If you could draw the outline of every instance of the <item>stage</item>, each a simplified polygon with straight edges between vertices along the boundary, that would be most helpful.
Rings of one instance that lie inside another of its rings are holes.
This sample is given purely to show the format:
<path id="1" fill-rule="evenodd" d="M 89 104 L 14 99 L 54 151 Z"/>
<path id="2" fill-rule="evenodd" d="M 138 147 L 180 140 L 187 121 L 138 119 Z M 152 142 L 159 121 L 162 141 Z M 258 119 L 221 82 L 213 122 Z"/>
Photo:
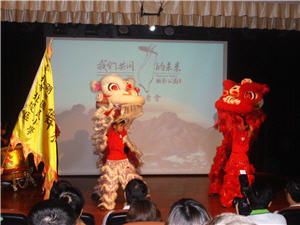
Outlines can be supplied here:
<path id="1" fill-rule="evenodd" d="M 176 201 L 182 198 L 192 198 L 203 204 L 212 216 L 214 216 L 223 212 L 235 212 L 234 208 L 225 208 L 221 206 L 219 199 L 217 196 L 212 197 L 207 195 L 209 180 L 207 175 L 168 175 L 152 176 L 146 175 L 144 178 L 150 189 L 152 202 L 155 202 L 162 214 L 163 220 L 165 220 L 172 204 Z M 32 206 L 43 198 L 40 184 L 36 187 L 30 186 L 25 189 L 14 192 L 11 187 L 1 186 L 1 212 L 20 213 L 27 215 L 27 214 Z M 96 221 L 96 225 L 100 225 L 104 216 L 108 211 L 98 210 L 96 201 L 92 200 L 90 196 L 97 181 L 98 177 L 96 176 L 68 176 L 64 177 L 59 177 L 59 180 L 67 180 L 80 189 L 84 195 L 85 201 L 84 212 L 90 213 L 94 215 Z M 257 174 L 255 179 L 266 180 L 272 183 L 274 189 L 275 195 L 270 211 L 274 211 L 288 206 L 285 196 L 284 189 L 285 179 L 277 176 L 262 174 Z M 122 190 L 119 188 L 117 202 L 117 209 L 122 209 L 124 202 L 124 198 Z"/>

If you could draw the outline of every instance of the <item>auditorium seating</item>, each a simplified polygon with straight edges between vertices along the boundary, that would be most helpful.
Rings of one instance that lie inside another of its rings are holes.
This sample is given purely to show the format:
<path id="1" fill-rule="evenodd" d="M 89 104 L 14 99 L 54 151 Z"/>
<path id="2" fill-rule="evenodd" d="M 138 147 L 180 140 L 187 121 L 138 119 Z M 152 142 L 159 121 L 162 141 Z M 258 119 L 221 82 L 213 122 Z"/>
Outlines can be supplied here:
<path id="1" fill-rule="evenodd" d="M 81 218 L 86 225 L 95 225 L 95 220 L 93 215 L 89 213 L 82 213 Z"/>
<path id="2" fill-rule="evenodd" d="M 106 221 L 105 225 L 121 225 L 126 223 L 127 211 L 128 210 L 117 210 L 113 212 L 108 216 L 108 217 Z"/>
<path id="3" fill-rule="evenodd" d="M 1 225 L 27 225 L 27 218 L 26 216 L 22 214 L 12 213 L 1 213 L 0 216 L 1 216 L 3 220 L 1 221 Z"/>

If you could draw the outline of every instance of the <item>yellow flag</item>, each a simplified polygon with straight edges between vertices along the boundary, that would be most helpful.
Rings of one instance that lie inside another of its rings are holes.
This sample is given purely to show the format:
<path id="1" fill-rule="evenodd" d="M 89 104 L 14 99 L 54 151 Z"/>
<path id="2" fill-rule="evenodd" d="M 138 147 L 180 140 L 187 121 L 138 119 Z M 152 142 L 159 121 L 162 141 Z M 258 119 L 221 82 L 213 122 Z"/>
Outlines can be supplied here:
<path id="1" fill-rule="evenodd" d="M 56 147 L 55 124 L 54 101 L 54 91 L 52 71 L 50 62 L 51 52 L 51 41 L 45 52 L 29 94 L 23 109 L 20 113 L 12 134 L 10 142 L 13 148 L 20 142 L 23 146 L 25 158 L 31 152 L 34 156 L 36 166 L 41 162 L 45 164 L 43 173 L 45 180 L 43 186 L 45 193 L 45 198 L 48 198 L 49 192 L 53 182 L 57 180 L 57 152 Z"/>

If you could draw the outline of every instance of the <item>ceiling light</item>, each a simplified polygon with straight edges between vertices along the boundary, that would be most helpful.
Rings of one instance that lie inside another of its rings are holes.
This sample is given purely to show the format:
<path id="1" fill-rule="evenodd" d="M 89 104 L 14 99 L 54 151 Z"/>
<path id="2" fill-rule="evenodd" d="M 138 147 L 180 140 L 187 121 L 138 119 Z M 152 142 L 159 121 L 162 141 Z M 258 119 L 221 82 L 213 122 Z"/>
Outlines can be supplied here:
<path id="1" fill-rule="evenodd" d="M 153 32 L 153 30 L 154 32 L 156 28 L 155 25 L 153 25 L 149 27 L 149 30 Z"/>

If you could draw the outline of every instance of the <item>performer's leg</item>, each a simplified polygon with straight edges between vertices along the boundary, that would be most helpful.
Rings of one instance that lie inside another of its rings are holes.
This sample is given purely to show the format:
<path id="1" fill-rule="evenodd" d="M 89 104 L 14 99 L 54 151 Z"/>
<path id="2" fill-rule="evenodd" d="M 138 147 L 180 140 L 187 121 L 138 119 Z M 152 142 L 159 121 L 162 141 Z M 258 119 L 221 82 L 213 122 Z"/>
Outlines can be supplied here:
<path id="1" fill-rule="evenodd" d="M 248 131 L 242 131 L 236 128 L 233 133 L 232 150 L 230 157 L 225 167 L 225 173 L 222 186 L 220 192 L 220 196 L 221 204 L 226 207 L 232 207 L 232 202 L 235 197 L 242 197 L 241 193 L 240 188 L 239 176 L 241 171 L 245 171 L 248 177 L 249 182 L 250 186 L 254 178 L 254 166 L 250 165 L 247 153 L 249 150 L 250 137 L 248 135 Z"/>
<path id="2" fill-rule="evenodd" d="M 126 160 L 122 160 L 121 167 L 119 171 L 119 180 L 122 186 L 123 191 L 124 190 L 128 182 L 133 179 L 138 179 L 143 180 L 143 179 L 136 171 L 134 166 L 130 163 L 128 159 L 124 159 Z"/>
<path id="3" fill-rule="evenodd" d="M 224 168 L 227 162 L 229 153 L 231 149 L 231 141 L 229 137 L 230 136 L 224 136 L 224 138 L 222 142 L 222 145 L 218 146 L 217 149 L 216 155 L 214 158 L 214 162 L 211 168 L 209 175 L 210 183 L 209 187 L 208 194 L 219 194 L 219 192 L 223 182 L 223 177 L 225 173 Z"/>
<path id="4" fill-rule="evenodd" d="M 126 159 L 123 163 L 123 169 L 120 174 L 120 178 L 119 180 L 121 184 L 123 190 L 125 190 L 126 185 L 133 179 L 138 179 L 143 181 L 147 187 L 148 191 L 147 191 L 148 193 L 146 197 L 149 198 L 150 198 L 150 192 L 149 188 L 147 184 L 142 177 L 137 172 L 134 166 Z"/>
<path id="5" fill-rule="evenodd" d="M 111 210 L 115 208 L 115 201 L 117 197 L 118 181 L 119 181 L 118 174 L 119 160 L 107 160 L 106 164 L 102 167 L 102 174 L 98 181 L 98 190 L 100 194 L 100 198 L 101 202 L 98 206 L 99 207 L 103 207 L 107 209 L 107 210 Z"/>
<path id="6" fill-rule="evenodd" d="M 230 158 L 225 168 L 225 173 L 223 181 L 223 185 L 221 186 L 220 195 L 220 200 L 222 205 L 226 207 L 232 207 L 232 202 L 235 197 L 243 197 L 240 190 L 241 190 L 240 181 L 239 182 L 240 171 L 243 170 L 246 172 L 248 178 L 249 184 L 250 185 L 253 183 L 254 179 L 254 174 L 255 170 L 253 166 L 250 164 L 246 155 L 247 154 L 237 154 L 233 153 Z M 236 158 L 235 155 L 239 155 Z"/>

